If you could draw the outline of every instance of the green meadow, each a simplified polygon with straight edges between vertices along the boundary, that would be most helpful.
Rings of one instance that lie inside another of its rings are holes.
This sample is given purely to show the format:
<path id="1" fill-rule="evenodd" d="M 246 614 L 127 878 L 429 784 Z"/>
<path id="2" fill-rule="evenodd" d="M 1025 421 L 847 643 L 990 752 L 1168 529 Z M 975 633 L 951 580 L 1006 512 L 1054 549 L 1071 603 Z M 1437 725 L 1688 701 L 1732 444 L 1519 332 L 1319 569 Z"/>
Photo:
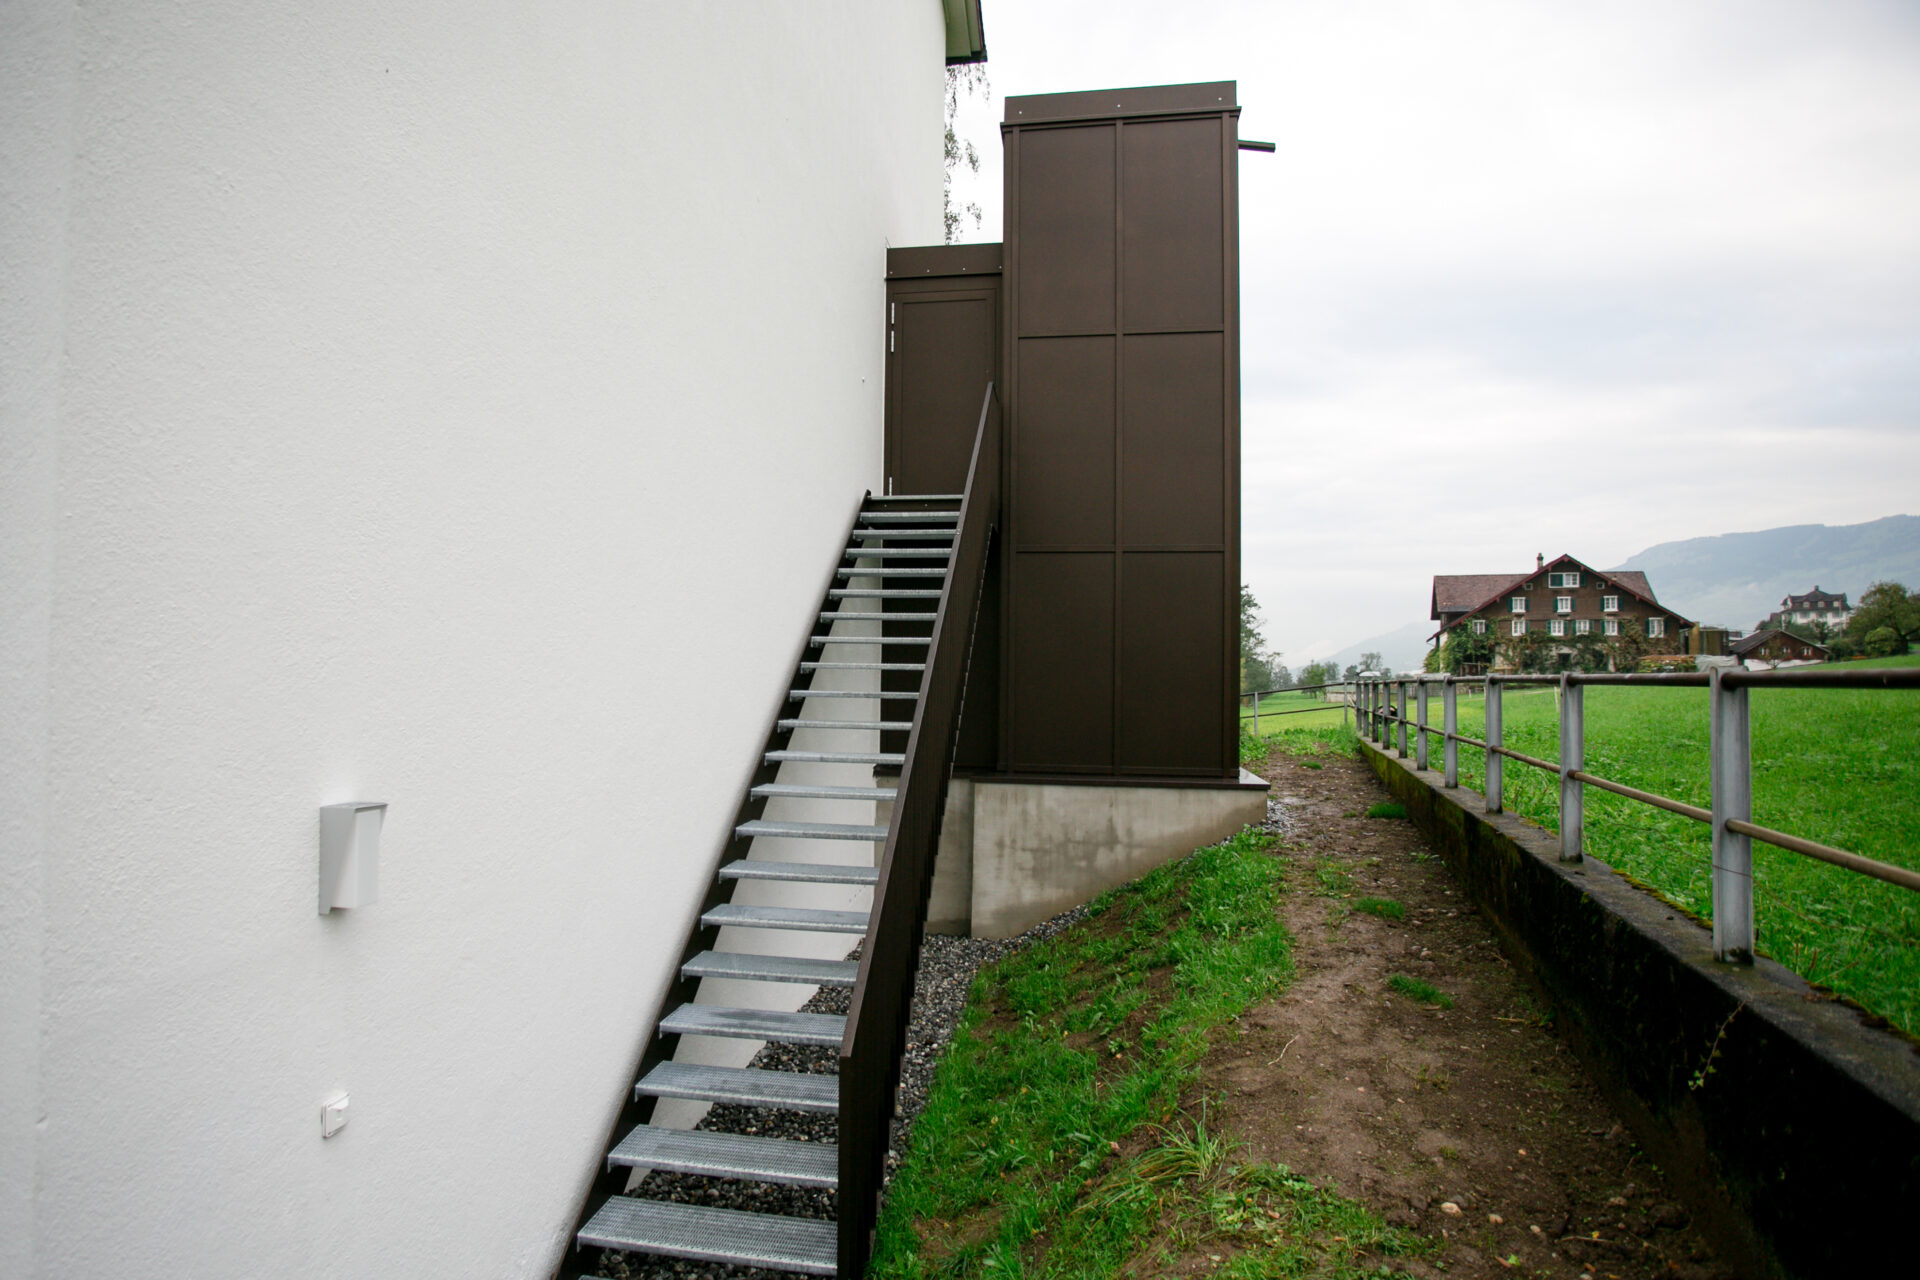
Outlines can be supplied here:
<path id="1" fill-rule="evenodd" d="M 1891 691 L 1753 689 L 1751 696 L 1754 822 L 1896 865 L 1920 869 L 1920 695 Z M 1911 1035 L 1920 1035 L 1920 894 L 1755 842 L 1755 929 L 1759 949 L 1806 978 L 1854 1000 Z M 1591 687 L 1586 690 L 1586 770 L 1601 777 L 1700 806 L 1709 806 L 1707 690 Z M 1712 922 L 1710 841 L 1707 825 L 1589 787 L 1585 794 L 1587 851 L 1704 924 Z M 1557 691 L 1509 690 L 1503 697 L 1504 746 L 1551 762 L 1558 759 Z M 1509 759 L 1504 766 L 1504 803 L 1510 811 L 1557 832 L 1557 777 Z M 1476 792 L 1484 788 L 1484 752 L 1460 747 L 1461 787 Z M 1483 737 L 1484 699 L 1462 697 L 1459 708 L 1460 732 Z M 1437 688 L 1430 697 L 1430 720 L 1440 726 L 1441 701 Z M 1920 656 L 1874 662 L 1884 666 L 1920 666 Z M 1438 734 L 1431 741 L 1431 768 L 1442 767 Z"/>

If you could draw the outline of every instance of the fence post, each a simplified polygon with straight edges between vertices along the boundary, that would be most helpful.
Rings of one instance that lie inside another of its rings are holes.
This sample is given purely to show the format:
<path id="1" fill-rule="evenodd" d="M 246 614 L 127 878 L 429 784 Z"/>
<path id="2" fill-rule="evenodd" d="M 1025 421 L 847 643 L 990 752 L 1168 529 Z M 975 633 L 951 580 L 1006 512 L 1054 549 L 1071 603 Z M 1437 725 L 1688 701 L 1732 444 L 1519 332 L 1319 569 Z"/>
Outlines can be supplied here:
<path id="1" fill-rule="evenodd" d="M 1712 885 L 1713 944 L 1716 960 L 1751 964 L 1754 944 L 1754 916 L 1751 837 L 1727 830 L 1727 820 L 1751 821 L 1751 764 L 1748 689 L 1723 687 L 1721 668 L 1715 667 L 1710 674 L 1710 772 L 1712 828 Z"/>
<path id="2" fill-rule="evenodd" d="M 1417 706 L 1416 715 L 1416 768 L 1421 771 L 1429 769 L 1428 709 L 1429 705 L 1428 682 L 1423 676 L 1417 684 L 1416 695 Z"/>
<path id="3" fill-rule="evenodd" d="M 1354 704 L 1354 700 L 1350 697 L 1343 696 L 1342 709 L 1342 725 L 1343 729 L 1350 725 L 1349 712 L 1355 710 Z"/>
<path id="4" fill-rule="evenodd" d="M 1447 675 L 1443 684 L 1443 728 L 1444 734 L 1443 751 L 1444 773 L 1443 784 L 1446 789 L 1458 788 L 1458 744 L 1456 737 L 1458 730 L 1457 701 L 1457 689 L 1454 676 Z"/>
<path id="5" fill-rule="evenodd" d="M 1256 738 L 1260 737 L 1259 712 L 1259 703 L 1260 695 L 1257 690 L 1252 694 L 1253 710 L 1253 722 Z"/>
<path id="6" fill-rule="evenodd" d="M 1406 681 L 1402 679 L 1395 682 L 1395 722 L 1398 728 L 1397 749 L 1397 758 L 1404 759 L 1409 755 L 1408 704 Z"/>
<path id="7" fill-rule="evenodd" d="M 1484 768 L 1485 784 L 1485 812 L 1500 813 L 1503 807 L 1502 769 L 1503 759 L 1496 750 L 1502 745 L 1502 684 L 1490 677 L 1485 681 L 1485 741 L 1487 745 Z"/>
<path id="8" fill-rule="evenodd" d="M 1584 686 L 1573 683 L 1570 675 L 1563 673 L 1560 680 L 1559 749 L 1561 860 L 1571 862 L 1582 860 L 1583 809 L 1584 787 L 1572 774 L 1584 769 Z"/>

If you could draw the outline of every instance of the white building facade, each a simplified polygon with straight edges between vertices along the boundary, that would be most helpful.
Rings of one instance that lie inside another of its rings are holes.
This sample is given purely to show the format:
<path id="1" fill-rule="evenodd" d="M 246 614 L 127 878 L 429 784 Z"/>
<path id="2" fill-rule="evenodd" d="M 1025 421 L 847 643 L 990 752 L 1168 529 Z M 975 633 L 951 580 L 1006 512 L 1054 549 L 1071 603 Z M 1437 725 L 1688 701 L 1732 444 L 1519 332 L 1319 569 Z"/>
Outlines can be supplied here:
<path id="1" fill-rule="evenodd" d="M 555 1263 L 852 511 L 881 475 L 883 253 L 941 239 L 942 71 L 961 5 L 885 0 L 833 4 L 146 4 L 94 8 L 11 0 L 0 18 L 0 415 L 0 592 L 7 631 L 0 680 L 0 1276 L 545 1276 Z M 318 807 L 348 800 L 387 801 L 377 901 L 349 912 L 316 913 Z M 320 1104 L 345 1091 L 347 1128 L 323 1140 Z"/>

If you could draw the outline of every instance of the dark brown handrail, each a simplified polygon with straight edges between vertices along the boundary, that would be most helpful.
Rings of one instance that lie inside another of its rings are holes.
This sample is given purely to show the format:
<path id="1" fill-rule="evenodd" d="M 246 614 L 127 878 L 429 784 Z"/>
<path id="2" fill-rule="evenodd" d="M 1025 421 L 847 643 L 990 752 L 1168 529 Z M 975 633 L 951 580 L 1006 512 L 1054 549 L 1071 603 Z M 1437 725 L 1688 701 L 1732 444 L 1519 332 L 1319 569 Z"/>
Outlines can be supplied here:
<path id="1" fill-rule="evenodd" d="M 998 521 L 1001 465 L 1001 411 L 991 383 L 984 397 L 949 569 L 934 619 L 932 638 L 899 783 L 839 1057 L 838 1269 L 846 1280 L 863 1276 L 870 1256 L 933 868 L 955 747 L 967 666 L 992 530 Z"/>

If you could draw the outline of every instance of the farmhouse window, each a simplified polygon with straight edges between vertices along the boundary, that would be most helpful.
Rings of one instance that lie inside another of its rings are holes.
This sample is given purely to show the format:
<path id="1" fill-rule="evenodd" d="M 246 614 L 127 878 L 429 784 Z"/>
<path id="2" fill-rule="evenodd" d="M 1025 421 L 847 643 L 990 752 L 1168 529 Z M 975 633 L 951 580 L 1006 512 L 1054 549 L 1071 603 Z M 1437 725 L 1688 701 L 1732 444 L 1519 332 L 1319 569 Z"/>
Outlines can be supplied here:
<path id="1" fill-rule="evenodd" d="M 1572 596 L 1556 596 L 1555 601 L 1555 612 L 1559 614 L 1572 614 L 1574 606 L 1574 602 Z"/>
<path id="2" fill-rule="evenodd" d="M 1525 620 L 1521 618 L 1514 618 L 1511 624 L 1511 634 L 1516 637 L 1524 635 L 1527 629 Z"/>
<path id="3" fill-rule="evenodd" d="M 1665 619 L 1660 617 L 1653 617 L 1648 620 L 1647 633 L 1650 638 L 1659 638 L 1665 636 Z"/>
<path id="4" fill-rule="evenodd" d="M 1580 584 L 1581 574 L 1576 571 L 1550 573 L 1548 577 L 1548 584 L 1550 589 L 1567 589 L 1578 588 Z"/>
<path id="5" fill-rule="evenodd" d="M 1477 618 L 1472 621 L 1472 632 L 1477 635 L 1486 634 L 1488 627 L 1487 620 L 1483 618 Z"/>
<path id="6" fill-rule="evenodd" d="M 1510 599 L 1511 612 L 1517 614 L 1523 614 L 1527 611 L 1528 601 L 1527 596 L 1516 595 Z"/>
<path id="7" fill-rule="evenodd" d="M 1564 636 L 1566 633 L 1566 624 L 1564 619 L 1556 618 L 1550 621 L 1549 628 L 1550 634 L 1556 637 Z"/>
<path id="8" fill-rule="evenodd" d="M 1604 595 L 1601 601 L 1601 607 L 1604 612 L 1617 612 L 1620 607 L 1620 599 L 1618 595 Z"/>
<path id="9" fill-rule="evenodd" d="M 1576 635 L 1586 635 L 1591 633 L 1592 623 L 1591 619 L 1578 619 L 1574 621 Z"/>
<path id="10" fill-rule="evenodd" d="M 1618 636 L 1620 632 L 1618 619 L 1610 618 L 1604 620 L 1604 634 L 1608 636 Z"/>

